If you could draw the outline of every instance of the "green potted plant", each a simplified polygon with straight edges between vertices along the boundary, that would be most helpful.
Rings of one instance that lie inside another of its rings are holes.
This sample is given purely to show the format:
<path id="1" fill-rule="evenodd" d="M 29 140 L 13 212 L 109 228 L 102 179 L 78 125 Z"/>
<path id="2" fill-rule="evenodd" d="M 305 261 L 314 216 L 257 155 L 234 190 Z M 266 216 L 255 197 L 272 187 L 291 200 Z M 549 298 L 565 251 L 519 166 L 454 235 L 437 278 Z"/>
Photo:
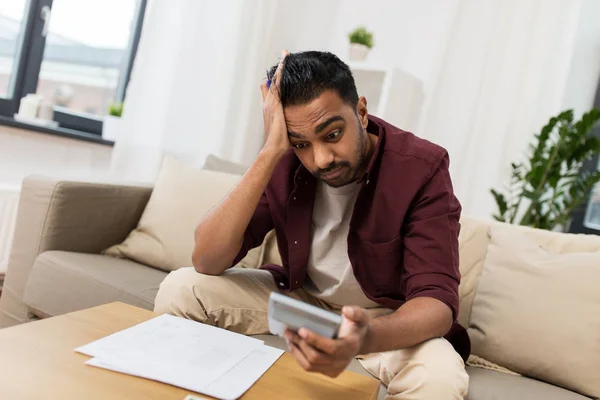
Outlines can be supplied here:
<path id="1" fill-rule="evenodd" d="M 572 212 L 577 207 L 581 205 L 590 192 L 600 181 L 600 170 L 593 173 L 581 173 L 582 165 L 600 152 L 600 140 L 588 133 L 600 119 L 600 110 L 593 109 L 574 122 L 573 110 L 567 110 L 552 118 L 535 137 L 535 141 L 531 144 L 529 157 L 525 161 L 511 164 L 512 171 L 510 182 L 503 191 L 490 189 L 498 207 L 498 212 L 492 216 L 499 221 L 549 230 L 568 229 Z"/>
<path id="2" fill-rule="evenodd" d="M 367 31 L 365 27 L 359 27 L 354 30 L 348 34 L 349 42 L 350 42 L 349 55 L 350 60 L 355 61 L 361 61 L 365 60 L 370 50 L 373 46 L 373 36 L 372 32 Z"/>
<path id="3" fill-rule="evenodd" d="M 123 110 L 123 103 L 114 103 L 114 102 L 109 105 L 108 110 L 108 114 L 103 118 L 102 135 L 102 139 L 110 141 L 114 141 L 118 138 L 122 122 L 121 118 Z"/>

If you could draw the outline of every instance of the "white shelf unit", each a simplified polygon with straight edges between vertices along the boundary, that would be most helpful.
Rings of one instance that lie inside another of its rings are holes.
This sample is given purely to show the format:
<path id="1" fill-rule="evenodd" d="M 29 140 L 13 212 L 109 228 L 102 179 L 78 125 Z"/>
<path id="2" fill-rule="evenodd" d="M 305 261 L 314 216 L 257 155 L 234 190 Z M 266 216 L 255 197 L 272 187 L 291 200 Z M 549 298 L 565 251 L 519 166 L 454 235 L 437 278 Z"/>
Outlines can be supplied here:
<path id="1" fill-rule="evenodd" d="M 369 113 L 385 120 L 401 129 L 414 132 L 417 128 L 424 100 L 423 85 L 419 79 L 397 67 L 388 65 L 365 62 L 349 62 L 348 64 L 354 76 L 359 96 L 366 96 Z"/>

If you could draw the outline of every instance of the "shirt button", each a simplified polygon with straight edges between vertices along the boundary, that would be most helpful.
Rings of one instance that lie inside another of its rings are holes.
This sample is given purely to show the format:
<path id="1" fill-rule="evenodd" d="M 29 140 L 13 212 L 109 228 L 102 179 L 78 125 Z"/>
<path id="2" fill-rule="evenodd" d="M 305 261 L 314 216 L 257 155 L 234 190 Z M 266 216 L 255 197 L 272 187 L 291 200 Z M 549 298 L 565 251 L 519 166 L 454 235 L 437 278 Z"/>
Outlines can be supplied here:
<path id="1" fill-rule="evenodd" d="M 296 197 L 294 195 L 293 200 L 296 200 Z"/>
<path id="2" fill-rule="evenodd" d="M 296 241 L 294 241 L 294 244 L 298 244 L 298 242 Z"/>
<path id="3" fill-rule="evenodd" d="M 282 287 L 284 286 L 284 283 L 283 282 L 279 282 L 279 286 Z"/>
<path id="4" fill-rule="evenodd" d="M 298 284 L 298 281 L 295 281 L 295 284 Z"/>
<path id="5" fill-rule="evenodd" d="M 370 181 L 371 180 L 367 179 L 366 184 L 368 185 Z"/>

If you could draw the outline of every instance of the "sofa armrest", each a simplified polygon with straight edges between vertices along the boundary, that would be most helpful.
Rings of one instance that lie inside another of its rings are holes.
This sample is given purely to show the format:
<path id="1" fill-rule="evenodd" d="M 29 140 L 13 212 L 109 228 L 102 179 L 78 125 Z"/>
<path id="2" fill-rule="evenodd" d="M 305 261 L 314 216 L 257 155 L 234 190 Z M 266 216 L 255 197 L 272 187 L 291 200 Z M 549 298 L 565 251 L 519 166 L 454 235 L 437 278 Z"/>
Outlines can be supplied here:
<path id="1" fill-rule="evenodd" d="M 148 201 L 152 190 L 151 186 L 127 186 L 115 184 L 68 181 L 35 176 L 26 178 L 23 183 L 19 202 L 15 232 L 0 304 L 0 327 L 26 321 L 28 317 L 28 309 L 22 302 L 24 290 L 33 264 L 39 254 L 51 250 L 57 250 L 88 253 L 99 253 L 104 249 L 124 240 L 131 230 L 135 228 Z"/>

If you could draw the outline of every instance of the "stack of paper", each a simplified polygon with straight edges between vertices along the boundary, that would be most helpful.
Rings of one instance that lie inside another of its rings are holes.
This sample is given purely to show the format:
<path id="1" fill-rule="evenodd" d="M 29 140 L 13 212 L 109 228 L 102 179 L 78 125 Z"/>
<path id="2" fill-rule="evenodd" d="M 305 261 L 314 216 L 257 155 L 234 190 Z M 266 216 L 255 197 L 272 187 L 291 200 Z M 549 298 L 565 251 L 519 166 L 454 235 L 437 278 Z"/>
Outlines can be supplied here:
<path id="1" fill-rule="evenodd" d="M 259 340 L 192 321 L 168 315 L 162 315 L 74 350 L 95 358 L 86 361 L 87 365 L 103 368 L 158 381 L 226 400 L 238 398 L 258 380 L 283 353 L 281 350 L 266 346 Z"/>

